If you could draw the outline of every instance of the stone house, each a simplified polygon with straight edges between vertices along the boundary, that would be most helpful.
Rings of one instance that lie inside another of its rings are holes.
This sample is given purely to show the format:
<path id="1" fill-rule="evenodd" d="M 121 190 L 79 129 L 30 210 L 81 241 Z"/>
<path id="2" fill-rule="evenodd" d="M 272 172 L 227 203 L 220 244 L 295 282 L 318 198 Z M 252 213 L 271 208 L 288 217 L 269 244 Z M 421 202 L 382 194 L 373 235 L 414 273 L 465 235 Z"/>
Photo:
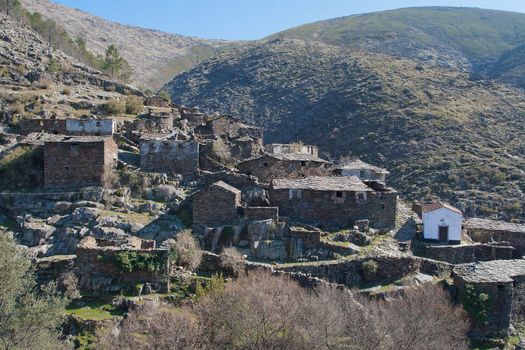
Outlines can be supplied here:
<path id="1" fill-rule="evenodd" d="M 364 162 L 358 159 L 357 159 L 343 165 L 336 166 L 333 171 L 333 175 L 344 176 L 355 176 L 364 181 L 377 181 L 386 182 L 386 176 L 390 173 L 385 169 L 381 168 Z"/>
<path id="2" fill-rule="evenodd" d="M 520 224 L 476 218 L 472 218 L 467 220 L 464 224 L 467 233 L 473 241 L 484 243 L 497 242 L 506 242 L 518 250 L 522 256 L 525 252 L 525 224 Z"/>
<path id="3" fill-rule="evenodd" d="M 305 145 L 300 143 L 284 144 L 272 143 L 274 144 L 269 144 L 265 145 L 265 152 L 269 154 L 297 153 L 308 154 L 313 156 L 318 157 L 319 154 L 318 147 L 313 145 Z"/>
<path id="4" fill-rule="evenodd" d="M 154 241 L 141 239 L 137 237 L 130 237 L 120 240 L 110 240 L 97 238 L 90 236 L 85 238 L 77 245 L 76 254 L 76 270 L 80 289 L 95 293 L 101 293 L 127 291 L 134 291 L 138 285 L 150 285 L 153 290 L 161 292 L 169 292 L 169 273 L 170 269 L 169 250 L 163 247 L 157 248 Z M 138 257 L 147 262 L 148 267 L 133 266 L 133 257 Z M 122 262 L 126 255 L 130 258 L 126 259 L 130 266 L 122 266 Z"/>
<path id="5" fill-rule="evenodd" d="M 486 303 L 488 313 L 485 320 L 477 320 L 477 326 L 482 336 L 495 337 L 507 332 L 510 325 L 514 303 L 519 302 L 516 297 L 517 288 L 524 289 L 525 275 L 525 259 L 517 259 L 513 260 L 496 260 L 457 265 L 453 270 L 454 280 L 454 285 L 458 291 L 458 300 L 468 303 L 470 298 L 475 298 L 481 293 L 487 294 L 489 299 Z M 466 288 L 470 288 L 474 292 L 474 296 L 470 293 L 466 293 Z M 521 299 L 524 294 L 521 292 Z"/>
<path id="6" fill-rule="evenodd" d="M 32 133 L 43 133 L 64 135 L 87 136 L 111 136 L 114 132 L 114 123 L 112 119 L 82 119 L 68 118 L 66 119 L 28 119 L 20 121 L 20 130 L 23 135 L 28 135 Z"/>
<path id="7" fill-rule="evenodd" d="M 263 128 L 258 127 L 242 123 L 240 120 L 231 116 L 218 116 L 207 121 L 205 124 L 200 126 L 195 129 L 195 133 L 205 138 L 218 137 L 229 139 L 233 139 L 241 137 L 249 137 L 253 139 L 258 139 L 262 140 L 264 136 L 264 132 Z"/>
<path id="8" fill-rule="evenodd" d="M 380 183 L 372 182 L 367 185 L 354 176 L 342 177 L 327 177 L 311 176 L 306 178 L 294 179 L 275 179 L 271 181 L 269 193 L 271 205 L 278 206 L 280 215 L 289 217 L 292 221 L 329 228 L 337 228 L 352 227 L 357 220 L 368 219 L 371 227 L 379 229 L 391 229 L 395 226 L 398 192 Z"/>
<path id="9" fill-rule="evenodd" d="M 272 179 L 285 178 L 302 178 L 308 176 L 324 176 L 329 174 L 329 162 L 314 155 L 303 153 L 282 153 L 278 154 L 265 154 L 243 161 L 237 165 L 238 170 L 242 173 L 255 176 L 263 183 L 269 183 Z"/>
<path id="10" fill-rule="evenodd" d="M 129 124 L 128 130 L 128 134 L 134 133 L 139 134 L 171 133 L 174 127 L 174 120 L 180 118 L 178 110 L 169 108 L 162 108 L 148 107 L 148 112 L 139 116 L 132 124 Z"/>
<path id="11" fill-rule="evenodd" d="M 113 169 L 118 153 L 117 146 L 112 137 L 92 136 L 80 136 L 76 137 L 66 137 L 62 139 L 54 141 L 46 141 L 44 144 L 44 185 L 46 188 L 59 187 L 63 187 L 67 188 L 71 187 L 102 186 L 106 185 L 109 176 Z"/>
<path id="12" fill-rule="evenodd" d="M 423 239 L 433 241 L 446 242 L 450 244 L 459 244 L 462 239 L 462 221 L 463 219 L 462 212 L 449 204 L 441 202 L 435 202 L 422 206 L 423 234 Z"/>
<path id="13" fill-rule="evenodd" d="M 241 191 L 234 187 L 222 181 L 218 181 L 207 187 L 197 192 L 193 196 L 193 227 L 197 229 L 207 227 L 215 227 L 235 224 L 239 219 L 239 208 L 241 205 Z"/>
<path id="14" fill-rule="evenodd" d="M 185 175 L 190 175 L 199 169 L 199 143 L 194 140 L 174 140 L 152 139 L 141 139 L 140 148 L 140 165 L 143 171 L 170 173 L 175 173 Z"/>

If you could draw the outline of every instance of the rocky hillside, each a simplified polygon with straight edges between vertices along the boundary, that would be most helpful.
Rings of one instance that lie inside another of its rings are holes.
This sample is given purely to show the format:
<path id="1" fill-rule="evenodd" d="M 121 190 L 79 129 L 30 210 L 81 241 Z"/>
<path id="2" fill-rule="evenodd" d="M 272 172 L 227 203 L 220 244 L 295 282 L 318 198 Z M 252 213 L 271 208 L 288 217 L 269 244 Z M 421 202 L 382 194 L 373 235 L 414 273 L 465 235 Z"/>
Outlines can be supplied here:
<path id="1" fill-rule="evenodd" d="M 522 43 L 525 37 L 525 14 L 509 12 L 469 8 L 425 7 L 423 8 L 410 8 L 343 17 L 300 26 L 274 35 L 274 37 L 293 38 L 319 41 L 348 48 L 397 55 L 443 66 L 467 69 L 490 76 L 503 76 L 504 80 L 523 84 L 525 71 L 509 71 L 513 68 L 501 63 L 499 58 L 508 58 L 509 52 Z M 520 73 L 520 77 L 516 79 L 507 79 L 516 73 Z"/>
<path id="2" fill-rule="evenodd" d="M 523 91 L 487 80 L 478 80 L 467 72 L 442 68 L 412 60 L 373 53 L 366 53 L 318 43 L 277 39 L 254 44 L 220 55 L 178 76 L 167 86 L 176 102 L 231 114 L 267 128 L 266 137 L 268 142 L 285 142 L 298 140 L 319 145 L 324 152 L 334 157 L 352 154 L 391 170 L 391 182 L 405 198 L 420 199 L 438 197 L 449 200 L 463 209 L 470 215 L 490 215 L 505 212 L 507 216 L 523 219 L 525 183 L 525 104 Z"/>
<path id="3" fill-rule="evenodd" d="M 122 55 L 131 65 L 133 69 L 133 81 L 135 85 L 142 87 L 159 88 L 178 73 L 193 66 L 198 62 L 214 55 L 217 49 L 229 43 L 223 40 L 209 40 L 161 32 L 159 31 L 124 25 L 108 21 L 93 15 L 44 0 L 21 0 L 22 5 L 31 12 L 38 12 L 46 18 L 52 19 L 64 27 L 72 38 L 82 37 L 86 42 L 86 48 L 93 53 L 103 55 L 108 45 L 112 44 L 116 45 Z"/>

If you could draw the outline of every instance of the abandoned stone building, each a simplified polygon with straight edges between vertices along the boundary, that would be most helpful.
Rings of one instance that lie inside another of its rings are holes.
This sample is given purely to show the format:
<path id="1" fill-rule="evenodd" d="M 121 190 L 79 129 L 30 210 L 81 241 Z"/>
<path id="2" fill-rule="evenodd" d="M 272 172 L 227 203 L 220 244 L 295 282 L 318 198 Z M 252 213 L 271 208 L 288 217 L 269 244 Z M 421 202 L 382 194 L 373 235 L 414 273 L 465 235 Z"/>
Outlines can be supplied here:
<path id="1" fill-rule="evenodd" d="M 458 265 L 453 269 L 454 277 L 454 285 L 458 290 L 458 300 L 465 300 L 465 298 L 473 298 L 472 291 L 477 295 L 481 293 L 486 293 L 490 299 L 487 301 L 488 309 L 486 320 L 483 320 L 477 325 L 484 336 L 492 337 L 507 332 L 510 324 L 513 308 L 513 303 L 517 302 L 516 294 L 521 294 L 520 298 L 524 298 L 522 290 L 525 286 L 525 259 L 516 259 L 514 260 L 497 260 Z M 471 294 L 466 293 L 467 288 L 471 289 Z"/>
<path id="2" fill-rule="evenodd" d="M 251 158 L 241 162 L 237 165 L 238 170 L 242 173 L 255 176 L 263 183 L 269 183 L 272 179 L 285 178 L 302 178 L 308 176 L 325 176 L 329 175 L 329 162 L 314 155 L 306 153 L 280 153 L 278 154 L 265 154 Z"/>
<path id="3" fill-rule="evenodd" d="M 379 229 L 392 229 L 395 225 L 398 192 L 378 182 L 372 182 L 365 184 L 355 176 L 337 177 L 328 177 L 310 176 L 305 178 L 295 179 L 275 179 L 271 181 L 269 193 L 271 205 L 278 206 L 280 215 L 288 217 L 293 221 L 320 226 L 326 228 L 337 228 L 352 227 L 356 220 L 368 219 L 371 227 Z"/>
<path id="4" fill-rule="evenodd" d="M 219 181 L 197 192 L 193 196 L 193 227 L 197 229 L 207 227 L 215 227 L 223 225 L 234 225 L 239 219 L 239 208 L 241 205 L 241 191 L 233 187 L 222 181 Z"/>
<path id="5" fill-rule="evenodd" d="M 309 154 L 318 158 L 319 154 L 318 147 L 313 145 L 305 145 L 301 143 L 283 144 L 274 143 L 272 144 L 265 144 L 265 152 L 269 154 L 297 153 Z"/>
<path id="6" fill-rule="evenodd" d="M 386 178 L 389 172 L 385 169 L 369 164 L 358 159 L 356 159 L 345 164 L 334 167 L 333 174 L 339 176 L 355 176 L 364 181 L 377 181 L 386 182 Z"/>
<path id="7" fill-rule="evenodd" d="M 204 138 L 210 138 L 219 137 L 232 139 L 242 137 L 249 137 L 253 139 L 258 139 L 262 141 L 264 135 L 264 131 L 262 128 L 242 123 L 236 118 L 229 116 L 218 116 L 207 121 L 202 125 L 198 126 L 194 132 Z"/>
<path id="8" fill-rule="evenodd" d="M 44 184 L 45 188 L 60 187 L 69 188 L 73 187 L 98 186 L 103 186 L 106 184 L 117 158 L 117 146 L 112 137 L 90 136 L 80 136 L 76 137 L 66 137 L 62 139 L 54 141 L 46 141 L 44 144 Z"/>
<path id="9" fill-rule="evenodd" d="M 103 293 L 125 291 L 142 292 L 136 290 L 138 283 L 144 289 L 151 291 L 165 292 L 169 291 L 169 277 L 170 265 L 168 248 L 163 247 L 157 248 L 154 240 L 144 240 L 137 237 L 130 237 L 120 240 L 112 240 L 97 238 L 90 236 L 83 239 L 77 246 L 76 268 L 79 279 L 79 286 L 82 290 L 94 293 Z"/>
<path id="10" fill-rule="evenodd" d="M 516 224 L 507 222 L 476 218 L 470 218 L 464 224 L 466 232 L 473 241 L 482 243 L 499 242 L 506 242 L 518 250 L 522 255 L 525 254 L 525 224 Z"/>
<path id="11" fill-rule="evenodd" d="M 173 132 L 174 120 L 181 118 L 177 109 L 156 107 L 148 107 L 147 112 L 138 116 L 131 124 L 127 124 L 126 131 L 128 135 L 131 139 L 138 139 L 143 134 L 156 134 L 160 133 L 167 134 Z"/>
<path id="12" fill-rule="evenodd" d="M 199 143 L 194 140 L 169 140 L 154 138 L 153 139 L 143 138 L 140 143 L 140 165 L 143 171 L 170 173 L 188 175 L 192 174 L 199 169 Z"/>
<path id="13" fill-rule="evenodd" d="M 24 135 L 28 135 L 32 133 L 43 133 L 64 135 L 87 136 L 91 135 L 96 136 L 109 136 L 114 134 L 114 123 L 112 119 L 80 119 L 68 118 L 66 119 L 25 119 L 20 122 L 20 132 Z"/>

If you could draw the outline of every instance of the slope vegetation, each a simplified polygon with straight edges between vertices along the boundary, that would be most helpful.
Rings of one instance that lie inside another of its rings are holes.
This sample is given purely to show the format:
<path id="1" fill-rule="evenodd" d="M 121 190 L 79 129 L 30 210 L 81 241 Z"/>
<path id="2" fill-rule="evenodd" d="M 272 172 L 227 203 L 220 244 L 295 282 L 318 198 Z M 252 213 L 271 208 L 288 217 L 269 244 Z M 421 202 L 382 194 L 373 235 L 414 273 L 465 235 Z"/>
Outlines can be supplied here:
<path id="1" fill-rule="evenodd" d="M 266 136 L 268 142 L 285 142 L 297 140 L 320 145 L 322 151 L 333 157 L 352 154 L 374 163 L 388 167 L 392 172 L 391 180 L 405 197 L 416 199 L 442 198 L 451 201 L 471 215 L 490 215 L 504 212 L 507 216 L 523 219 L 523 205 L 525 186 L 525 129 L 525 96 L 522 90 L 485 80 L 475 80 L 469 73 L 437 67 L 417 61 L 374 53 L 357 52 L 336 46 L 298 40 L 274 40 L 253 44 L 219 55 L 180 75 L 167 85 L 176 102 L 234 115 L 267 128 Z"/>

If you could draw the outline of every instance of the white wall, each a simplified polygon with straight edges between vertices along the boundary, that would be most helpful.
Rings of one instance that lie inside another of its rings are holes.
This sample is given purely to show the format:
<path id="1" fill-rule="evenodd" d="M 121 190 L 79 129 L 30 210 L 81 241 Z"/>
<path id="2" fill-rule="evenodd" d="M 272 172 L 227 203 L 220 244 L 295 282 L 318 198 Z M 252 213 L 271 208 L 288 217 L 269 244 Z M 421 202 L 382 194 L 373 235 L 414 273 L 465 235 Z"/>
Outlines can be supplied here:
<path id="1" fill-rule="evenodd" d="M 66 119 L 66 128 L 67 132 L 72 134 L 95 135 L 112 135 L 114 131 L 114 124 L 112 119 L 89 119 L 85 120 L 77 119 Z"/>
<path id="2" fill-rule="evenodd" d="M 449 226 L 448 235 L 448 240 L 456 241 L 460 241 L 461 239 L 462 216 L 461 214 L 446 208 L 442 208 L 429 212 L 425 213 L 424 212 L 422 216 L 424 228 L 423 235 L 425 239 L 432 239 L 439 240 L 439 227 L 442 222 L 440 221 L 443 219 L 444 224 Z"/>

